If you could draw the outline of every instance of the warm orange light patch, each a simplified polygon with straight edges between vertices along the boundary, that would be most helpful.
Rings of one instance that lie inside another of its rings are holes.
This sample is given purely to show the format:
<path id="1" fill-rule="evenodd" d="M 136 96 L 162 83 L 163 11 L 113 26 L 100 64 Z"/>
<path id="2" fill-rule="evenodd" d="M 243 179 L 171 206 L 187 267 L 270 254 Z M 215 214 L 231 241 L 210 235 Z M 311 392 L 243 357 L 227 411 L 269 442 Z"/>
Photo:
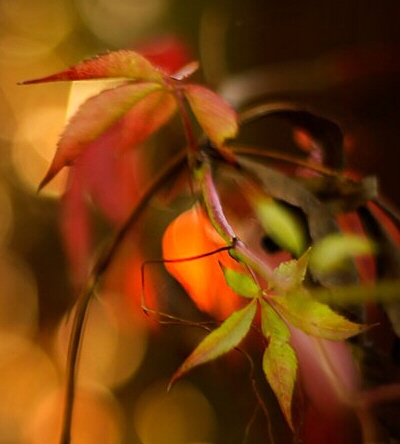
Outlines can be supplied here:
<path id="1" fill-rule="evenodd" d="M 220 264 L 240 271 L 242 267 L 230 257 L 227 250 L 213 255 L 196 259 L 179 262 L 166 262 L 165 266 L 169 273 L 177 279 L 200 309 L 218 318 L 224 318 L 240 306 L 240 298 L 226 284 Z M 203 209 L 196 204 L 189 210 L 178 216 L 168 227 L 164 234 L 163 241 L 163 255 L 165 259 L 183 259 L 206 254 L 226 244 L 213 227 Z"/>

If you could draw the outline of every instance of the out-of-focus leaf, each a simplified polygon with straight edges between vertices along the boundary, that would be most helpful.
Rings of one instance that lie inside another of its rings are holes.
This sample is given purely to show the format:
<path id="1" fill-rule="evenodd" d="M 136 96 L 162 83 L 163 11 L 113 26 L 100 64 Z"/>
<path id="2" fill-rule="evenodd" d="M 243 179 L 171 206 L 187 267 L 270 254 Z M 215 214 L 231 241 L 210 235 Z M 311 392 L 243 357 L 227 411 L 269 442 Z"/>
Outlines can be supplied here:
<path id="1" fill-rule="evenodd" d="M 238 119 L 236 111 L 226 102 L 222 98 L 212 91 L 202 86 L 193 84 L 189 84 L 184 86 L 184 93 L 195 116 L 208 138 L 220 149 L 226 140 L 234 138 L 238 131 Z"/>
<path id="2" fill-rule="evenodd" d="M 290 331 L 286 324 L 269 304 L 262 300 L 261 303 L 261 322 L 262 332 L 269 342 L 263 356 L 263 370 L 269 383 L 277 398 L 283 413 L 289 425 L 293 430 L 292 409 L 292 402 L 293 394 L 297 373 L 297 358 L 295 353 L 291 346 L 288 342 L 290 338 Z"/>
<path id="3" fill-rule="evenodd" d="M 199 69 L 199 62 L 197 61 L 193 61 L 185 65 L 173 74 L 171 77 L 176 80 L 183 80 L 188 78 L 195 72 Z"/>
<path id="4" fill-rule="evenodd" d="M 241 305 L 242 300 L 226 283 L 220 264 L 230 269 L 243 270 L 241 266 L 225 251 L 204 257 L 199 257 L 224 246 L 225 242 L 215 230 L 201 206 L 197 205 L 180 214 L 167 228 L 163 237 L 162 246 L 164 259 L 182 259 L 182 261 L 166 262 L 165 266 L 167 270 L 185 289 L 191 298 L 200 309 L 218 318 L 225 318 Z M 196 257 L 196 260 L 184 260 L 191 257 Z"/>
<path id="5" fill-rule="evenodd" d="M 260 293 L 260 289 L 252 278 L 248 275 L 238 271 L 222 266 L 222 268 L 226 281 L 229 286 L 235 293 L 247 298 L 254 298 Z"/>
<path id="6" fill-rule="evenodd" d="M 309 264 L 311 269 L 318 274 L 330 272 L 348 266 L 348 260 L 353 257 L 373 254 L 374 250 L 372 242 L 368 238 L 350 234 L 343 234 L 337 233 L 326 237 L 315 245 L 311 251 Z"/>
<path id="7" fill-rule="evenodd" d="M 163 83 L 163 73 L 149 62 L 145 57 L 134 51 L 124 50 L 110 52 L 82 62 L 61 72 L 42 78 L 25 81 L 23 84 L 30 84 L 59 81 L 67 81 L 97 79 L 112 78 L 125 78 L 130 80 Z"/>
<path id="8" fill-rule="evenodd" d="M 298 260 L 293 260 L 282 262 L 279 265 L 274 271 L 275 278 L 275 282 L 277 282 L 280 290 L 288 291 L 300 286 L 304 279 L 306 274 L 309 260 L 310 250 L 309 248 Z"/>
<path id="9" fill-rule="evenodd" d="M 345 177 L 331 177 L 315 176 L 310 179 L 302 179 L 302 183 L 329 207 L 332 214 L 336 214 L 345 213 L 357 210 L 371 200 L 377 197 L 378 192 L 377 187 L 377 179 L 373 176 L 369 176 L 357 181 L 350 180 Z"/>
<path id="10" fill-rule="evenodd" d="M 118 227 L 126 220 L 140 194 L 140 182 L 145 179 L 145 170 L 142 160 L 142 150 L 127 150 L 116 156 L 114 151 L 110 150 L 110 146 L 116 146 L 119 141 L 119 131 L 109 130 L 94 142 L 88 145 L 86 149 L 69 170 L 68 177 L 68 183 L 62 201 L 61 211 L 62 216 L 60 222 L 74 281 L 76 282 L 78 287 L 86 280 L 93 246 L 93 238 L 90 217 L 90 204 L 94 204 L 111 225 Z"/>
<path id="11" fill-rule="evenodd" d="M 329 234 L 338 230 L 333 218 L 324 205 L 309 191 L 295 180 L 271 168 L 265 166 L 255 160 L 249 159 L 242 156 L 237 156 L 240 165 L 252 176 L 259 180 L 264 192 L 274 198 L 299 208 L 304 212 L 308 220 L 311 239 L 315 242 Z"/>
<path id="12" fill-rule="evenodd" d="M 250 200 L 262 226 L 268 235 L 281 247 L 298 257 L 305 251 L 307 240 L 303 227 L 294 214 L 290 212 L 287 208 L 271 198 L 265 196 L 260 193 L 250 193 Z"/>
<path id="13" fill-rule="evenodd" d="M 237 155 L 236 158 L 241 167 L 250 175 L 260 182 L 264 191 L 272 197 L 301 209 L 307 218 L 309 232 L 311 239 L 314 243 L 330 234 L 338 232 L 338 227 L 327 207 L 302 185 L 293 179 L 254 160 Z M 356 283 L 358 279 L 355 266 L 334 273 L 322 274 L 316 278 L 326 287 Z"/>
<path id="14" fill-rule="evenodd" d="M 267 103 L 258 103 L 255 105 L 247 108 L 240 114 L 241 123 L 245 125 L 256 120 L 271 118 L 278 118 L 286 121 L 296 129 L 301 129 L 307 133 L 310 138 L 310 142 L 323 152 L 323 163 L 332 168 L 339 170 L 343 168 L 344 161 L 343 148 L 343 135 L 338 125 L 330 120 L 315 114 L 295 103 L 287 102 L 269 102 Z"/>
<path id="15" fill-rule="evenodd" d="M 271 296 L 269 299 L 270 303 L 284 319 L 292 325 L 310 335 L 334 341 L 343 340 L 362 332 L 369 328 L 369 326 L 361 325 L 350 321 L 332 310 L 329 306 L 314 300 L 306 290 L 300 288 L 300 290 L 284 296 Z"/>
<path id="16" fill-rule="evenodd" d="M 233 313 L 215 330 L 210 333 L 197 347 L 173 375 L 170 385 L 190 370 L 197 366 L 213 360 L 234 349 L 242 340 L 249 330 L 255 315 L 257 306 L 257 300 L 253 299 L 250 303 L 240 310 Z"/>
<path id="17" fill-rule="evenodd" d="M 134 49 L 143 56 L 155 66 L 159 68 L 168 75 L 171 75 L 187 64 L 193 59 L 189 49 L 181 39 L 173 35 L 166 35 L 164 36 L 155 38 L 140 44 L 139 46 L 134 48 Z"/>
<path id="18" fill-rule="evenodd" d="M 87 146 L 98 138 L 114 125 L 118 126 L 119 137 L 117 146 L 109 146 L 116 151 L 120 151 L 128 146 L 133 146 L 143 141 L 170 119 L 176 109 L 176 103 L 173 97 L 159 85 L 155 83 L 140 83 L 138 84 L 125 84 L 113 89 L 107 90 L 87 100 L 74 115 L 66 127 L 59 141 L 56 153 L 49 169 L 41 183 L 39 189 L 46 185 L 65 165 L 71 165 Z"/>

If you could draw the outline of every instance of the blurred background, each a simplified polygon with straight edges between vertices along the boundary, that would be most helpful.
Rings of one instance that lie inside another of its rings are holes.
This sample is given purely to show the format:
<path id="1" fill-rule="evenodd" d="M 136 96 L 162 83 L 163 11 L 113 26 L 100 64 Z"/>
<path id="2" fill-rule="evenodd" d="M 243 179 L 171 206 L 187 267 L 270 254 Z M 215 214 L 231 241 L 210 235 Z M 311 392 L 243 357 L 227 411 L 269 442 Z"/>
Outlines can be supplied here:
<path id="1" fill-rule="evenodd" d="M 73 299 L 67 265 L 58 223 L 60 200 L 65 181 L 63 174 L 37 195 L 36 189 L 50 162 L 67 114 L 71 88 L 67 83 L 21 86 L 18 82 L 59 71 L 83 59 L 108 50 L 136 47 L 152 39 L 173 36 L 186 44 L 195 59 L 200 59 L 203 80 L 238 105 L 262 99 L 298 101 L 339 122 L 344 131 L 349 167 L 365 174 L 377 174 L 383 195 L 400 207 L 399 172 L 400 149 L 398 139 L 400 101 L 400 3 L 396 0 L 340 0 L 329 2 L 288 0 L 277 2 L 265 0 L 74 0 L 0 0 L 0 401 L 0 443 L 55 443 L 62 396 L 61 392 L 68 333 L 68 315 Z M 82 383 L 77 395 L 76 443 L 177 444 L 241 443 L 255 403 L 244 399 L 251 386 L 248 368 L 243 370 L 234 359 L 214 364 L 185 379 L 167 396 L 165 389 L 169 378 L 202 333 L 174 326 L 152 330 L 146 322 L 139 320 L 138 310 L 127 311 L 126 301 L 111 297 L 94 302 L 87 325 L 87 336 L 82 354 Z M 238 389 L 234 377 L 243 378 L 243 387 Z"/>

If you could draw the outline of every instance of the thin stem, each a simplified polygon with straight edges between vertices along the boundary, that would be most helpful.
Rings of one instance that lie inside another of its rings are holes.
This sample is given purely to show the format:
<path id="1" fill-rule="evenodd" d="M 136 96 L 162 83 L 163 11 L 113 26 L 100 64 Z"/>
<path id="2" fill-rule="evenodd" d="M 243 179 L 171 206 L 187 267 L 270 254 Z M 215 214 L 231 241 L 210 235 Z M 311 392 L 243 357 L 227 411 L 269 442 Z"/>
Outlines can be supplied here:
<path id="1" fill-rule="evenodd" d="M 76 376 L 77 372 L 79 351 L 82 340 L 83 330 L 85 320 L 88 310 L 89 304 L 99 285 L 102 277 L 108 268 L 116 254 L 117 251 L 128 232 L 137 221 L 153 196 L 164 185 L 166 181 L 181 169 L 185 162 L 186 158 L 186 151 L 181 151 L 166 164 L 158 173 L 143 193 L 138 202 L 125 223 L 118 231 L 107 247 L 101 253 L 94 266 L 90 277 L 77 302 L 71 334 L 69 346 L 69 355 L 66 376 L 66 390 L 64 404 L 64 409 L 60 444 L 70 444 L 71 440 L 71 430 L 73 410 L 75 394 Z"/>
<path id="2" fill-rule="evenodd" d="M 251 147 L 246 147 L 240 146 L 230 145 L 230 149 L 236 154 L 243 155 L 247 155 L 267 159 L 271 159 L 278 160 L 283 162 L 288 163 L 305 168 L 318 173 L 325 176 L 346 179 L 350 181 L 354 181 L 352 179 L 346 176 L 345 172 L 336 171 L 333 169 L 315 163 L 311 163 L 308 161 L 299 158 L 263 148 Z"/>
<path id="3" fill-rule="evenodd" d="M 249 267 L 267 283 L 272 286 L 275 280 L 273 270 L 259 257 L 255 254 L 246 246 L 244 242 L 239 239 L 225 215 L 213 177 L 210 159 L 204 154 L 202 166 L 197 170 L 197 173 L 206 209 L 211 222 L 216 230 L 221 236 L 227 244 L 232 246 L 231 255 L 240 262 Z"/>

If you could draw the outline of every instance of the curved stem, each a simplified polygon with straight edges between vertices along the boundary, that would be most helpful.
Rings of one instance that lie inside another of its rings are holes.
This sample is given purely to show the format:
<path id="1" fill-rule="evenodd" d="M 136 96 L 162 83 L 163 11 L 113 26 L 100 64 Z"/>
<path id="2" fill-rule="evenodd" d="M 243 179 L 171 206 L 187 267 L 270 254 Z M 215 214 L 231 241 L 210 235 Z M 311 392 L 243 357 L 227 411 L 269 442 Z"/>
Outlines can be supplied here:
<path id="1" fill-rule="evenodd" d="M 75 394 L 76 377 L 79 351 L 82 340 L 82 336 L 84 324 L 90 302 L 97 289 L 100 284 L 102 276 L 108 268 L 126 235 L 141 215 L 151 199 L 158 190 L 164 185 L 166 181 L 181 169 L 185 162 L 186 158 L 186 151 L 181 151 L 166 164 L 159 172 L 143 193 L 134 209 L 125 223 L 118 231 L 107 247 L 102 251 L 93 268 L 91 275 L 76 304 L 76 308 L 69 346 L 69 353 L 66 380 L 66 387 L 60 444 L 70 444 L 71 440 L 71 432 L 72 418 Z"/>
<path id="2" fill-rule="evenodd" d="M 230 224 L 226 217 L 213 179 L 211 163 L 210 159 L 203 153 L 203 164 L 196 170 L 196 174 L 199 181 L 206 209 L 211 222 L 216 230 L 221 236 L 227 244 L 232 246 L 231 255 L 240 262 L 249 267 L 268 284 L 272 286 L 275 280 L 273 270 L 259 257 L 250 250 L 237 236 L 234 229 Z"/>
<path id="3" fill-rule="evenodd" d="M 289 155 L 275 151 L 270 150 L 262 148 L 252 147 L 247 147 L 231 145 L 229 147 L 235 154 L 252 156 L 267 159 L 279 160 L 280 161 L 302 167 L 328 177 L 332 177 L 345 179 L 350 181 L 354 181 L 351 178 L 346 176 L 345 172 L 341 172 L 315 163 L 311 163 L 308 161 Z"/>

